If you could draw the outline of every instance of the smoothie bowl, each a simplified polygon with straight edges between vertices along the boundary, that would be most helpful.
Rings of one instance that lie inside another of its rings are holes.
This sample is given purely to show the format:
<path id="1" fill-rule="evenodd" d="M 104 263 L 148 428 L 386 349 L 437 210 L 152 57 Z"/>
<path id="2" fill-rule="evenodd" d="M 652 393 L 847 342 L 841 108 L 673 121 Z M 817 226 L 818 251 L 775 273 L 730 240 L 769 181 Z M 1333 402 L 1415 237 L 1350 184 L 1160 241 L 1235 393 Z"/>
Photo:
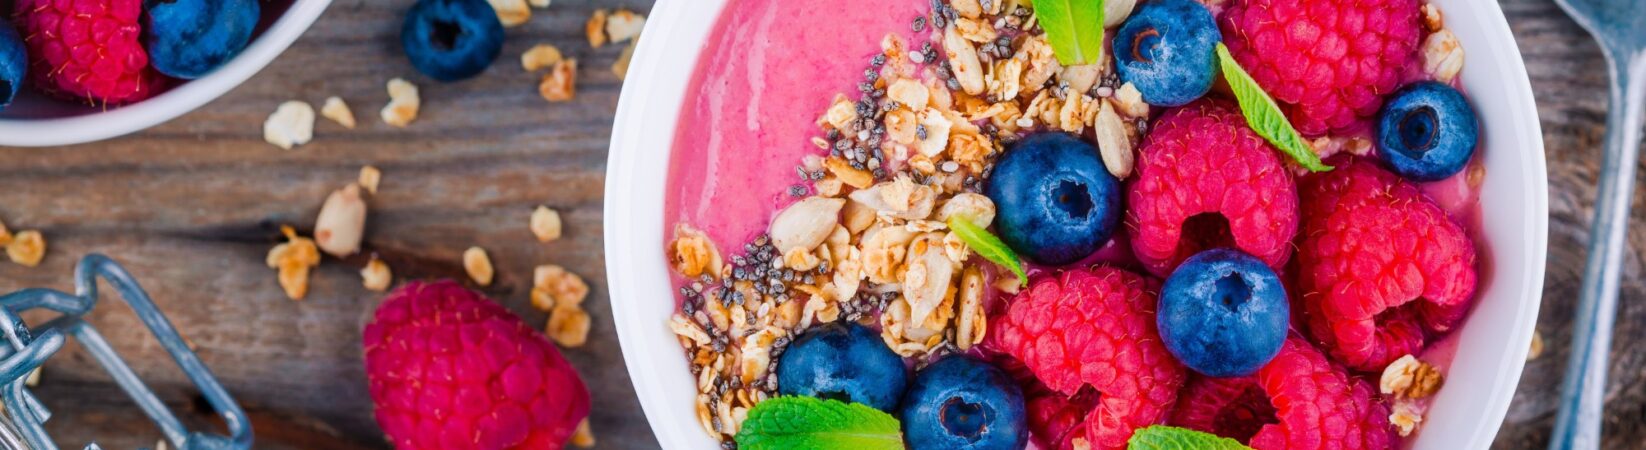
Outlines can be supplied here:
<path id="1" fill-rule="evenodd" d="M 1512 396 L 1531 337 L 1543 278 L 1547 215 L 1543 150 L 1527 77 L 1501 12 L 1493 3 L 1452 0 L 1356 2 L 1266 0 L 1106 2 L 1037 2 L 956 0 L 763 2 L 660 2 L 638 50 L 620 104 L 609 163 L 607 252 L 614 310 L 626 362 L 653 429 L 666 448 L 772 448 L 850 435 L 861 448 L 1122 448 L 1138 440 L 1221 436 L 1255 448 L 1483 448 L 1490 444 Z"/>

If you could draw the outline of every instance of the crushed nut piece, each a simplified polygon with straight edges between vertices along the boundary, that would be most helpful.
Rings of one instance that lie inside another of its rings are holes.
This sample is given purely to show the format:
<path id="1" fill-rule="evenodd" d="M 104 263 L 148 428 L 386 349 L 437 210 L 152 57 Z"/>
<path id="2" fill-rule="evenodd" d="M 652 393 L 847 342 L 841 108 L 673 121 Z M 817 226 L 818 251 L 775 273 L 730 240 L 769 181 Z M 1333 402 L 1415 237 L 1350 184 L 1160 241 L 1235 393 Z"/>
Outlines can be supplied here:
<path id="1" fill-rule="evenodd" d="M 12 241 L 14 237 L 11 233 L 7 228 L 3 222 L 0 222 L 0 246 L 9 245 Z"/>
<path id="2" fill-rule="evenodd" d="M 1428 397 L 1438 390 L 1443 381 L 1443 375 L 1433 366 L 1423 362 L 1408 354 L 1396 360 L 1386 367 L 1381 375 L 1379 385 L 1380 392 L 1400 398 L 1418 399 Z"/>
<path id="3" fill-rule="evenodd" d="M 1443 29 L 1429 35 L 1423 42 L 1423 63 L 1425 72 L 1433 76 L 1435 80 L 1444 83 L 1451 83 L 1462 69 L 1464 62 L 1464 50 L 1456 37 L 1449 29 Z"/>
<path id="4" fill-rule="evenodd" d="M 606 24 L 609 13 L 607 9 L 597 9 L 592 14 L 585 24 L 585 34 L 591 46 L 595 48 L 600 48 L 608 42 L 608 37 L 606 33 Z"/>
<path id="5" fill-rule="evenodd" d="M 264 123 L 264 138 L 266 142 L 286 150 L 309 142 L 313 136 L 313 126 L 315 119 L 315 111 L 307 102 L 294 100 L 281 103 Z"/>
<path id="6" fill-rule="evenodd" d="M 481 286 L 489 286 L 493 280 L 494 274 L 494 269 L 487 253 L 483 248 L 477 246 L 468 248 L 463 254 L 462 259 L 463 267 L 471 279 Z"/>
<path id="7" fill-rule="evenodd" d="M 363 286 L 367 289 L 372 291 L 381 292 L 386 291 L 392 282 L 392 272 L 388 265 L 374 255 L 372 258 L 360 272 L 362 278 Z"/>
<path id="8" fill-rule="evenodd" d="M 6 246 L 6 253 L 12 262 L 28 267 L 37 267 L 44 257 L 47 246 L 42 234 L 35 230 L 25 230 L 16 233 L 12 240 Z"/>
<path id="9" fill-rule="evenodd" d="M 357 123 L 351 109 L 340 97 L 334 96 L 327 98 L 324 102 L 320 112 L 323 117 L 330 119 L 348 129 L 354 129 Z"/>
<path id="10" fill-rule="evenodd" d="M 589 288 L 582 278 L 557 265 L 540 265 L 534 271 L 534 291 L 543 290 L 553 301 L 552 308 L 573 307 L 579 307 L 586 298 L 589 292 Z M 547 306 L 538 305 L 534 296 L 534 306 Z"/>
<path id="11" fill-rule="evenodd" d="M 570 439 L 570 443 L 575 446 L 582 448 L 591 448 L 596 444 L 596 440 L 591 428 L 589 418 L 584 418 L 578 425 Z M 546 6 L 548 0 L 543 0 Z"/>
<path id="12" fill-rule="evenodd" d="M 1146 117 L 1149 112 L 1149 106 L 1141 97 L 1140 91 L 1131 82 L 1126 82 L 1119 87 L 1115 92 L 1113 97 L 1114 105 L 1120 113 L 1132 118 L 1137 118 Z"/>
<path id="13" fill-rule="evenodd" d="M 604 25 L 606 35 L 611 43 L 621 43 L 639 36 L 644 27 L 646 17 L 626 9 L 619 9 L 609 15 Z"/>
<path id="14" fill-rule="evenodd" d="M 539 205 L 530 216 L 529 228 L 539 242 L 546 243 L 559 239 L 562 235 L 562 222 L 558 210 Z"/>
<path id="15" fill-rule="evenodd" d="M 350 184 L 343 188 L 332 192 L 323 203 L 315 224 L 315 239 L 320 249 L 331 255 L 341 258 L 358 252 L 362 240 L 367 213 L 367 205 L 360 195 L 360 185 Z"/>
<path id="16" fill-rule="evenodd" d="M 30 387 L 38 387 L 42 378 L 43 367 L 36 367 L 30 371 L 25 380 L 25 386 Z"/>
<path id="17" fill-rule="evenodd" d="M 539 93 L 545 100 L 552 102 L 560 102 L 569 101 L 575 99 L 577 59 L 565 59 L 556 63 L 548 74 L 543 77 L 538 87 Z"/>
<path id="18" fill-rule="evenodd" d="M 1444 28 L 1443 16 L 1441 10 L 1432 4 L 1426 3 L 1420 8 L 1423 15 L 1423 22 L 1427 30 L 1433 32 L 1438 31 Z"/>
<path id="19" fill-rule="evenodd" d="M 387 81 L 387 91 L 391 101 L 382 109 L 380 114 L 382 119 L 386 124 L 397 127 L 405 127 L 418 117 L 420 106 L 420 98 L 418 88 L 410 82 L 400 78 L 395 78 Z"/>
<path id="20" fill-rule="evenodd" d="M 266 264 L 271 268 L 277 269 L 279 283 L 290 300 L 302 300 L 307 294 L 310 269 L 320 263 L 320 251 L 313 240 L 297 235 L 295 229 L 290 226 L 282 226 L 281 231 L 288 241 L 272 248 L 266 258 Z"/>
<path id="21" fill-rule="evenodd" d="M 543 68 L 550 67 L 561 61 L 563 58 L 562 52 L 556 47 L 550 44 L 536 44 L 521 55 L 521 63 L 524 70 L 528 72 L 534 72 Z"/>
<path id="22" fill-rule="evenodd" d="M 1389 420 L 1396 428 L 1400 436 L 1404 437 L 1408 436 L 1418 428 L 1423 420 L 1423 414 L 1413 402 L 1405 401 L 1395 401 L 1390 409 L 1392 410 Z"/>
<path id="23" fill-rule="evenodd" d="M 624 80 L 632 60 L 634 53 L 639 42 L 640 37 L 636 36 L 624 49 L 619 56 L 614 62 L 611 69 L 615 76 L 620 80 Z"/>
<path id="24" fill-rule="evenodd" d="M 499 20 L 504 27 L 513 27 L 524 23 L 528 21 L 531 15 L 531 10 L 528 6 L 525 0 L 487 0 L 495 12 Z"/>
<path id="25" fill-rule="evenodd" d="M 382 176 L 381 171 L 377 168 L 371 165 L 367 165 L 362 167 L 358 178 L 357 183 L 371 194 L 376 195 Z"/>
<path id="26" fill-rule="evenodd" d="M 546 334 L 552 339 L 563 347 L 570 348 L 580 347 L 586 343 L 591 323 L 590 318 L 586 311 L 575 305 L 557 305 L 550 315 L 546 328 Z"/>

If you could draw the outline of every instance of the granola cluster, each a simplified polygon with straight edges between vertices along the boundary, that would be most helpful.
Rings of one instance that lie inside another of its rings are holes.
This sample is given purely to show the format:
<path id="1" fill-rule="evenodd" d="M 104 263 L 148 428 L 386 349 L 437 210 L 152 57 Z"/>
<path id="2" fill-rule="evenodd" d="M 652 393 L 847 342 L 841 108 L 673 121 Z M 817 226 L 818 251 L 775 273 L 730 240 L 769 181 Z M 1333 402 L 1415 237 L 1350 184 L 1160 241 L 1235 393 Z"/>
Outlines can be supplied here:
<path id="1" fill-rule="evenodd" d="M 1109 171 L 1122 178 L 1131 173 L 1133 146 L 1142 134 L 1149 108 L 1133 86 L 1119 83 L 1110 58 L 1092 65 L 1065 67 L 1058 63 L 1031 10 L 1017 1 L 957 0 L 948 3 L 934 2 L 932 16 L 916 18 L 910 26 L 924 38 L 909 44 L 896 32 L 881 39 L 881 53 L 872 58 L 854 95 L 838 94 L 816 122 L 820 132 L 810 140 L 820 151 L 804 158 L 795 170 L 802 181 L 788 190 L 798 200 L 775 215 L 766 234 L 743 246 L 741 255 L 723 254 L 704 233 L 688 224 L 677 224 L 667 250 L 673 270 L 683 278 L 681 308 L 668 322 L 687 353 L 699 392 L 698 413 L 705 431 L 729 446 L 749 408 L 775 394 L 777 360 L 791 339 L 815 324 L 844 320 L 879 324 L 882 338 L 893 351 L 918 363 L 978 344 L 987 334 L 986 306 L 996 292 L 1016 293 L 1016 278 L 1000 276 L 946 225 L 955 216 L 985 228 L 995 219 L 995 204 L 978 192 L 1004 148 L 1028 131 L 1052 129 L 1094 137 Z"/>

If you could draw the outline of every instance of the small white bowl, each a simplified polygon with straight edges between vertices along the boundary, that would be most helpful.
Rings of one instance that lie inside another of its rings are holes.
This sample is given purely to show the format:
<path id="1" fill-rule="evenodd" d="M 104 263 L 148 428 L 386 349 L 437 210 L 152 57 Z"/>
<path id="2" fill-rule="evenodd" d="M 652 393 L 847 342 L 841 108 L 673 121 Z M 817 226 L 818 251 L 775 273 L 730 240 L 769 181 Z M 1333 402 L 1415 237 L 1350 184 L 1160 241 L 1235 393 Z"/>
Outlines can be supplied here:
<path id="1" fill-rule="evenodd" d="M 1431 0 L 1445 11 L 1446 22 L 1468 51 L 1462 81 L 1483 124 L 1485 180 L 1480 199 L 1483 217 L 1478 236 L 1485 242 L 1478 305 L 1455 334 L 1460 349 L 1447 372 L 1449 382 L 1439 392 L 1412 447 L 1418 449 L 1483 449 L 1489 447 L 1506 413 L 1525 361 L 1541 297 L 1547 242 L 1547 181 L 1541 132 L 1527 73 L 1501 8 L 1490 0 Z M 605 197 L 607 270 L 614 318 L 627 367 L 645 414 L 664 449 L 715 449 L 717 444 L 705 435 L 695 416 L 695 387 L 684 355 L 666 323 L 675 309 L 675 293 L 669 277 L 665 250 L 664 200 L 671 147 L 691 71 L 710 31 L 727 0 L 661 0 L 655 5 L 630 68 L 619 103 L 609 156 Z"/>
<path id="2" fill-rule="evenodd" d="M 0 146 L 16 146 L 35 147 L 69 145 L 97 141 L 131 133 L 165 122 L 195 109 L 237 86 L 260 70 L 294 42 L 325 10 L 332 0 L 294 0 L 284 13 L 262 33 L 254 37 L 245 50 L 223 66 L 203 77 L 181 83 L 158 95 L 132 104 L 106 109 L 47 98 L 31 91 L 31 87 L 25 86 L 15 102 L 0 113 Z"/>

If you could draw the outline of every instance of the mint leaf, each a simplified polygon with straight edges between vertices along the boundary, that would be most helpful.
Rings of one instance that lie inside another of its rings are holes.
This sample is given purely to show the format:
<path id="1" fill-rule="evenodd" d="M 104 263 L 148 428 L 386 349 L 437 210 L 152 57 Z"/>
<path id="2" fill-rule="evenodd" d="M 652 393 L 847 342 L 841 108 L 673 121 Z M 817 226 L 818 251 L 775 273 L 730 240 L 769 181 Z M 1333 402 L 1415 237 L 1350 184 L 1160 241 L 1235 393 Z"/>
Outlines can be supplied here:
<path id="1" fill-rule="evenodd" d="M 1275 102 L 1237 62 L 1223 43 L 1219 42 L 1216 47 L 1221 70 L 1237 99 L 1241 110 L 1250 128 L 1305 168 L 1314 172 L 1330 171 L 1332 167 L 1324 164 L 1294 128 Z"/>
<path id="2" fill-rule="evenodd" d="M 782 396 L 761 402 L 750 410 L 735 439 L 740 449 L 748 450 L 829 450 L 833 449 L 860 450 L 903 449 L 903 443 L 898 420 L 886 413 L 861 404 L 799 396 Z"/>
<path id="3" fill-rule="evenodd" d="M 1026 285 L 1027 277 L 1019 259 L 1011 249 L 1001 240 L 984 229 L 974 224 L 962 216 L 957 215 L 951 217 L 946 224 L 969 247 L 988 260 L 1011 270 L 1018 278 L 1020 285 Z"/>
<path id="4" fill-rule="evenodd" d="M 1136 431 L 1128 442 L 1127 450 L 1253 450 L 1249 447 L 1244 445 L 1235 440 L 1189 429 L 1159 425 L 1153 425 Z"/>
<path id="5" fill-rule="evenodd" d="M 1084 65 L 1099 62 L 1103 53 L 1104 29 L 1104 9 L 1103 0 L 1035 0 L 1032 6 L 1059 63 L 1064 66 Z"/>

